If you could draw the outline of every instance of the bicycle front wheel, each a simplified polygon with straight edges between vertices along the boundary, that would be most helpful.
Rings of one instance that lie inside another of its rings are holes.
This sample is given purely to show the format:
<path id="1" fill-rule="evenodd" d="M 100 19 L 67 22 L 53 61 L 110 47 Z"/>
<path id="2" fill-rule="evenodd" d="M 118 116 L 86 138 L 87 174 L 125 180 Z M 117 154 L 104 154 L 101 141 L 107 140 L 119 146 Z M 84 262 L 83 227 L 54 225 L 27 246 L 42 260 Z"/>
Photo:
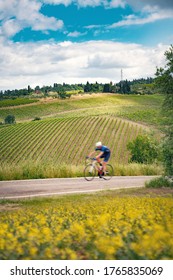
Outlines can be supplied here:
<path id="1" fill-rule="evenodd" d="M 96 171 L 95 167 L 91 164 L 89 164 L 85 167 L 84 172 L 84 178 L 88 181 L 89 181 L 93 180 L 96 175 Z"/>
<path id="2" fill-rule="evenodd" d="M 103 176 L 102 175 L 103 179 L 108 180 L 110 180 L 112 177 L 114 173 L 113 167 L 109 164 L 107 164 L 106 167 L 106 172 Z"/>

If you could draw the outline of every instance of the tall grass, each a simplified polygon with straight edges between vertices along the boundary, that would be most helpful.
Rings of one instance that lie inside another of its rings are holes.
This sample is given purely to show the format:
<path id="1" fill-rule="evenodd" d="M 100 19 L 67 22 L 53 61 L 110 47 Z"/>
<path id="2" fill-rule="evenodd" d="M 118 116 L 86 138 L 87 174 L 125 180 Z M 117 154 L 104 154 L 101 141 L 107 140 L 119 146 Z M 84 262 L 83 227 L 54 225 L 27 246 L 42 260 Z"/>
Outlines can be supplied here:
<path id="1" fill-rule="evenodd" d="M 58 164 L 53 162 L 31 161 L 26 161 L 19 164 L 6 164 L 0 166 L 0 181 L 7 180 L 13 180 L 32 179 L 55 178 L 63 178 L 82 177 L 84 176 L 83 172 L 84 168 L 84 165 L 80 165 L 74 166 L 76 165 Z M 161 167 L 156 165 L 151 165 L 137 164 L 132 163 L 127 165 L 121 165 L 117 164 L 113 165 L 114 171 L 114 176 L 128 176 L 149 175 L 160 175 L 164 172 Z"/>

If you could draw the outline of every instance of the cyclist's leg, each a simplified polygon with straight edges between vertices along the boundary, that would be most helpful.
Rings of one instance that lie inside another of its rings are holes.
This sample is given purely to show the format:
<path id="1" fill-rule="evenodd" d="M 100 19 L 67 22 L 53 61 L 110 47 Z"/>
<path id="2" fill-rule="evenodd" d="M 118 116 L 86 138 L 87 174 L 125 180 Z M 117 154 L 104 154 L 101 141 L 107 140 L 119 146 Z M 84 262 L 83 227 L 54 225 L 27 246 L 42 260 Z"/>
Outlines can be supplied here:
<path id="1" fill-rule="evenodd" d="M 100 160 L 104 157 L 102 156 L 99 158 L 97 158 L 97 162 L 98 162 L 101 167 L 102 165 L 102 161 Z M 97 167 L 97 168 L 99 172 L 98 164 Z"/>
<path id="2" fill-rule="evenodd" d="M 103 161 L 103 174 L 105 174 L 106 170 L 106 166 L 107 162 Z"/>
<path id="3" fill-rule="evenodd" d="M 104 165 L 103 164 L 102 160 L 100 159 L 104 158 L 103 154 L 100 158 L 97 158 L 98 165 L 97 166 L 98 175 L 101 179 L 102 177 L 102 171 L 100 170 L 100 166 Z"/>
<path id="4" fill-rule="evenodd" d="M 104 159 L 102 165 L 103 163 L 103 171 L 105 175 L 106 172 L 106 166 L 108 162 L 110 157 L 110 153 L 108 153 L 104 155 Z"/>

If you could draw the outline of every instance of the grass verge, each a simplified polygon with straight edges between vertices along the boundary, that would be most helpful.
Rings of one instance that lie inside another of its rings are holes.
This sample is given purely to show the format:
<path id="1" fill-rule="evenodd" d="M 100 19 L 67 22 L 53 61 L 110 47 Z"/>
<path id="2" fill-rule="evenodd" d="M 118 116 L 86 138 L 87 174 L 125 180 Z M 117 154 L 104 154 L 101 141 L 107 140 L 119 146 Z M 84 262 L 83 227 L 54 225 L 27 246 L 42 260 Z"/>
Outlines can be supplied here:
<path id="1" fill-rule="evenodd" d="M 63 178 L 82 177 L 84 176 L 83 172 L 84 168 L 84 165 L 80 165 L 76 166 L 75 165 L 59 164 L 51 162 L 44 162 L 38 161 L 34 162 L 30 161 L 26 161 L 17 165 L 13 164 L 6 164 L 0 166 L 0 181 L 7 180 L 14 180 L 33 179 L 56 178 Z M 114 171 L 114 176 L 130 176 L 151 175 L 161 175 L 163 172 L 162 167 L 154 164 L 150 165 L 132 163 L 127 165 L 119 165 L 117 164 L 113 165 Z"/>

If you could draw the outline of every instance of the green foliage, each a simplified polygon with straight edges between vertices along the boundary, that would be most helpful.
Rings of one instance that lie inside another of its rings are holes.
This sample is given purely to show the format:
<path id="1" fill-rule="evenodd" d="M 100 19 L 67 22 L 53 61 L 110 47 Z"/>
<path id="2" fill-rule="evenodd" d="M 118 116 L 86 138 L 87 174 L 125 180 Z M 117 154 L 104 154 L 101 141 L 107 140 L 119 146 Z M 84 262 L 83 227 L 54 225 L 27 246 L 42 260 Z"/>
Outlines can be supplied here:
<path id="1" fill-rule="evenodd" d="M 35 117 L 33 121 L 38 121 L 42 119 L 39 117 Z"/>
<path id="2" fill-rule="evenodd" d="M 58 96 L 61 100 L 62 99 L 70 98 L 70 95 L 65 92 L 64 90 L 60 90 L 59 92 L 58 90 Z"/>
<path id="3" fill-rule="evenodd" d="M 144 135 L 138 135 L 138 137 L 134 140 L 133 141 L 128 143 L 127 147 L 128 149 L 131 153 L 131 157 L 130 161 L 132 162 L 145 163 L 151 163 L 155 161 L 158 157 L 159 151 L 158 153 L 158 148 L 157 144 L 152 141 L 148 136 Z"/>
<path id="4" fill-rule="evenodd" d="M 103 90 L 104 86 L 108 87 L 107 86 L 108 84 L 103 85 L 102 83 L 98 83 L 97 80 L 95 83 L 91 83 L 87 82 L 86 84 L 68 84 L 64 83 L 62 84 L 54 83 L 53 86 L 49 85 L 50 86 L 44 86 L 40 87 L 38 84 L 33 90 L 29 84 L 27 88 L 21 89 L 5 90 L 4 93 L 1 89 L 0 94 L 0 100 L 6 98 L 11 98 L 23 96 L 29 96 L 35 93 L 37 94 L 41 94 L 44 96 L 49 96 L 50 91 L 51 92 L 55 92 L 56 93 L 62 90 L 67 92 L 68 91 L 88 92 L 111 92 L 116 93 L 114 92 L 126 93 L 130 93 L 130 86 L 136 85 L 140 85 L 140 87 L 144 85 L 145 87 L 153 82 L 153 78 L 146 78 L 148 79 L 141 78 L 141 79 L 130 81 L 120 81 L 120 82 L 116 84 L 112 84 L 112 82 L 110 82 L 109 86 L 109 90 Z M 145 93 L 147 93 L 151 94 L 153 92 L 146 90 L 145 89 Z M 141 90 L 134 90 L 133 88 L 133 93 L 136 92 L 141 92 Z"/>
<path id="5" fill-rule="evenodd" d="M 35 99 L 25 98 L 14 98 L 10 99 L 6 99 L 0 100 L 0 108 L 4 107 L 15 106 L 30 104 L 38 101 L 37 99 L 33 100 Z"/>
<path id="6" fill-rule="evenodd" d="M 5 90 L 3 94 L 3 97 L 10 97 L 8 98 L 13 97 L 15 96 L 16 97 L 29 95 L 29 93 L 30 93 L 32 89 L 31 89 L 29 85 L 27 89 L 26 88 L 17 90 L 18 89 L 12 90 Z"/>
<path id="7" fill-rule="evenodd" d="M 172 44 L 169 50 L 165 52 L 165 55 L 167 63 L 164 69 L 162 68 L 157 69 L 156 76 L 156 85 L 164 95 L 164 100 L 162 108 L 162 113 L 164 117 L 164 125 L 165 139 L 163 143 L 163 160 L 165 167 L 165 173 L 169 175 L 173 175 L 173 46 Z"/>
<path id="8" fill-rule="evenodd" d="M 169 175 L 173 175 L 173 132 L 172 129 L 169 136 L 168 134 L 168 130 L 167 133 L 167 138 L 166 136 L 162 146 L 162 157 L 165 168 L 166 174 Z"/>
<path id="9" fill-rule="evenodd" d="M 9 115 L 5 118 L 4 122 L 5 120 L 5 124 L 14 124 L 15 122 L 15 116 L 13 115 Z"/>
<path id="10" fill-rule="evenodd" d="M 117 91 L 117 87 L 116 86 L 111 83 L 113 82 L 105 84 L 104 84 L 103 88 L 103 92 L 107 92 L 114 93 Z"/>
<path id="11" fill-rule="evenodd" d="M 129 94 L 131 92 L 130 85 L 130 81 L 129 83 L 126 79 L 125 81 L 121 81 L 120 84 L 120 90 L 119 88 L 120 92 L 120 93 L 127 94 Z"/>
<path id="12" fill-rule="evenodd" d="M 171 178 L 165 177 L 162 176 L 162 177 L 157 178 L 152 180 L 149 182 L 148 182 L 145 184 L 147 188 L 157 188 L 168 187 L 173 188 L 173 182 Z"/>

